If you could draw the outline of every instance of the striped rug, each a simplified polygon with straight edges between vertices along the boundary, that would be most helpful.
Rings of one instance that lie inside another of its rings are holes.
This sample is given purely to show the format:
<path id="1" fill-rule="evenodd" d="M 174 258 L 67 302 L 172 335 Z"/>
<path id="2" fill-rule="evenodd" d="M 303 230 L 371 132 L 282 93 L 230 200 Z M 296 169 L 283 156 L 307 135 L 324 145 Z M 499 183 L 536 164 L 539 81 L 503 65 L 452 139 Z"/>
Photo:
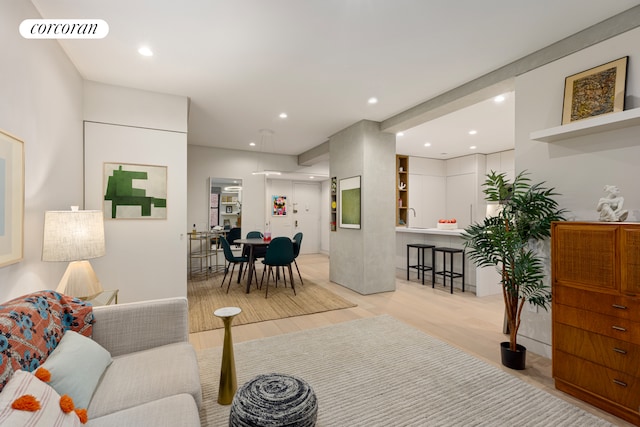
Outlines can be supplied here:
<path id="1" fill-rule="evenodd" d="M 295 297 L 291 286 L 284 287 L 281 280 L 277 289 L 273 285 L 273 279 L 270 285 L 268 298 L 264 298 L 266 287 L 259 291 L 252 285 L 251 293 L 245 294 L 245 282 L 237 284 L 234 277 L 228 295 L 226 291 L 226 281 L 224 288 L 220 287 L 222 275 L 218 274 L 206 280 L 198 281 L 188 281 L 187 285 L 189 308 L 189 318 L 190 332 L 194 333 L 223 327 L 223 322 L 212 314 L 217 308 L 233 306 L 242 308 L 242 313 L 233 319 L 233 325 L 239 325 L 341 309 L 357 306 L 328 290 L 306 279 L 303 286 L 295 277 L 296 291 Z"/>
<path id="2" fill-rule="evenodd" d="M 236 344 L 234 349 L 239 386 L 259 374 L 275 372 L 298 376 L 306 380 L 313 387 L 318 399 L 318 427 L 429 426 L 478 426 L 597 427 L 611 424 L 567 402 L 388 316 L 384 315 L 335 325 Z M 217 396 L 222 348 L 218 347 L 198 352 L 204 400 L 201 416 L 202 425 L 210 427 L 227 425 L 230 407 L 217 404 Z"/>

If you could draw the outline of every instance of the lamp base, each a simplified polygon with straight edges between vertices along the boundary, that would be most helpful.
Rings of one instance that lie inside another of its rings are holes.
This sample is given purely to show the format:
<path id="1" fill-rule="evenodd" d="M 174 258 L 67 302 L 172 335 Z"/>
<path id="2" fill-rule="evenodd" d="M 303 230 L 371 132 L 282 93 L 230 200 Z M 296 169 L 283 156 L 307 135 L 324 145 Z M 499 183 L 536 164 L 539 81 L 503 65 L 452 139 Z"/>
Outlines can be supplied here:
<path id="1" fill-rule="evenodd" d="M 82 299 L 91 299 L 104 291 L 101 284 L 88 260 L 83 260 L 79 261 L 74 261 L 70 262 L 56 290 L 57 292 Z"/>

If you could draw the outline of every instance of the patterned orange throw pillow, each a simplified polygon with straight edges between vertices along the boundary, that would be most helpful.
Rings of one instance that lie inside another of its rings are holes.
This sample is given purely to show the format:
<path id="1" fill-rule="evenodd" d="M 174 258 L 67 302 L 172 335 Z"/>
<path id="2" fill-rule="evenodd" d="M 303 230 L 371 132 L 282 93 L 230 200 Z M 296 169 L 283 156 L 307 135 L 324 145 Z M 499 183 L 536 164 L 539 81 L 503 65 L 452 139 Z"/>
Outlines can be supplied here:
<path id="1" fill-rule="evenodd" d="M 92 335 L 93 314 L 91 304 L 53 291 L 40 291 L 17 298 L 0 305 L 0 392 L 17 370 L 35 371 L 45 360 L 48 356 L 57 346 L 66 330 L 72 330 L 88 337 Z"/>

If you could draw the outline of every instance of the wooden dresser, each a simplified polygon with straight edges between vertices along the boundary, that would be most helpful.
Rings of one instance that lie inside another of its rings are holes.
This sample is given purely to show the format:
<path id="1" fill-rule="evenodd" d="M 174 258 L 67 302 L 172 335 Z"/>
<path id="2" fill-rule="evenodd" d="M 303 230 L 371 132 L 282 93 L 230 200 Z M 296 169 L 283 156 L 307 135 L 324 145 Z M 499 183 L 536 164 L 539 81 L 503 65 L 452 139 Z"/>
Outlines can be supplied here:
<path id="1" fill-rule="evenodd" d="M 553 372 L 556 388 L 609 412 L 636 425 L 640 425 L 640 223 L 562 222 L 555 222 L 552 226 L 552 264 Z"/>

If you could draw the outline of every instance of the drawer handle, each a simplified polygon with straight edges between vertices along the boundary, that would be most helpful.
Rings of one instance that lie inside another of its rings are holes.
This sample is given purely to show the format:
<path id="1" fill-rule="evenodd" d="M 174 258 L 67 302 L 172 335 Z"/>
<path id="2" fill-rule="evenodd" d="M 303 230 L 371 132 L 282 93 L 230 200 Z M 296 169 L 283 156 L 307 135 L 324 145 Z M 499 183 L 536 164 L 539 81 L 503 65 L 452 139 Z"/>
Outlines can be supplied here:
<path id="1" fill-rule="evenodd" d="M 612 326 L 613 329 L 618 331 L 625 332 L 626 332 L 626 329 L 624 327 L 616 326 Z"/>
<path id="2" fill-rule="evenodd" d="M 613 351 L 621 354 L 626 355 L 627 353 L 627 351 L 619 348 L 613 348 Z"/>
<path id="3" fill-rule="evenodd" d="M 626 310 L 627 308 L 626 306 L 615 304 L 613 304 L 612 307 L 617 309 Z"/>
<path id="4" fill-rule="evenodd" d="M 623 387 L 627 387 L 627 384 L 625 382 L 615 379 L 613 379 L 613 382 L 618 385 Z"/>

